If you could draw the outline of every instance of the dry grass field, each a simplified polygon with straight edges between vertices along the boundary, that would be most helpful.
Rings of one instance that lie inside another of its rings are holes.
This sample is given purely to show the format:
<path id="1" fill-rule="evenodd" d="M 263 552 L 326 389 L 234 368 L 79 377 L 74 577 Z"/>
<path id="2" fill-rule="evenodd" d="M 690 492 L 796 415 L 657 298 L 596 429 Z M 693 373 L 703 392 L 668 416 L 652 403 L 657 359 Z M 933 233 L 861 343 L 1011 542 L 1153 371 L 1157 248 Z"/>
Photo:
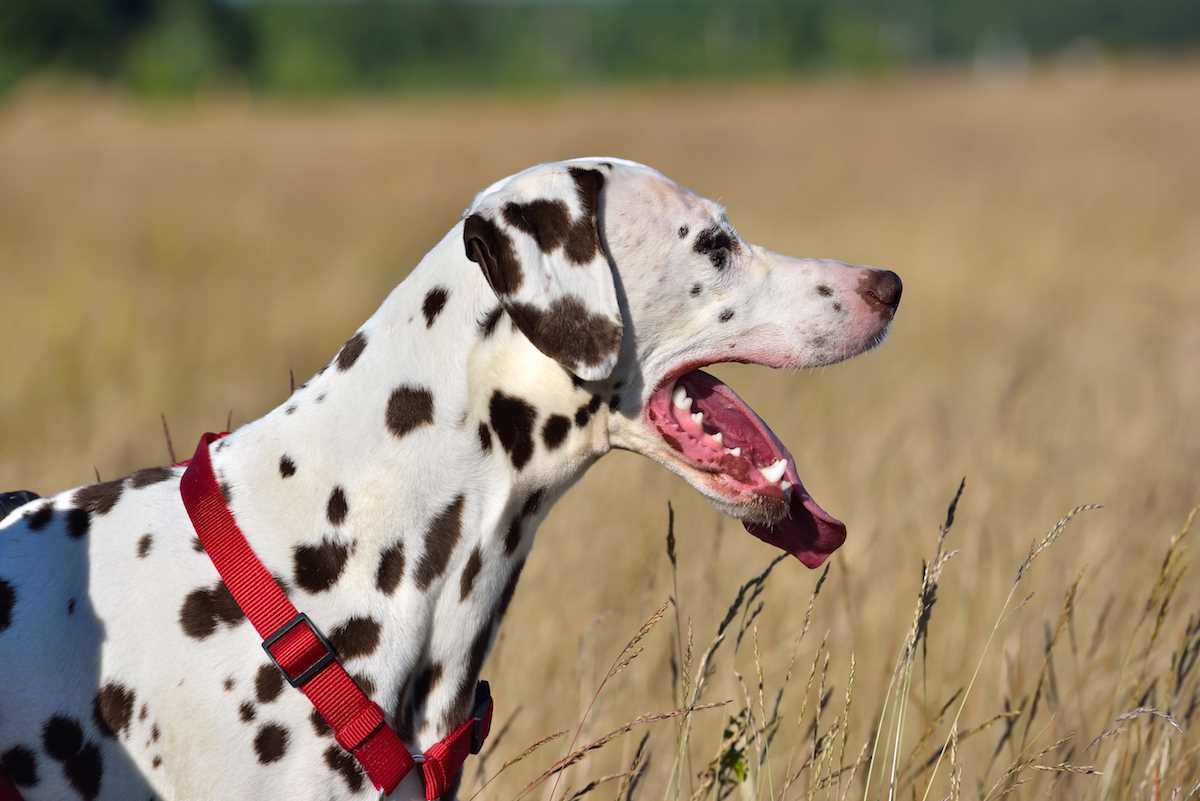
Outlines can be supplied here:
<path id="1" fill-rule="evenodd" d="M 818 575 L 786 560 L 732 623 L 700 700 L 734 703 L 694 714 L 683 750 L 678 719 L 637 726 L 564 772 L 554 799 L 568 799 L 595 778 L 628 772 L 643 731 L 650 757 L 637 785 L 615 778 L 589 792 L 604 798 L 1196 798 L 1200 779 L 1199 593 L 1186 565 L 1197 531 L 1172 544 L 1200 495 L 1200 65 L 1178 64 L 998 77 L 939 75 L 880 81 L 601 90 L 547 97 L 443 96 L 291 106 L 227 97 L 154 108 L 91 92 L 28 89 L 0 105 L 0 299 L 4 357 L 0 396 L 0 487 L 53 491 L 166 460 L 159 415 L 165 412 L 181 452 L 203 431 L 260 416 L 329 358 L 486 183 L 535 161 L 602 153 L 642 160 L 725 204 L 742 234 L 782 252 L 889 266 L 905 278 L 905 298 L 890 339 L 879 351 L 840 366 L 800 374 L 736 367 L 717 369 L 773 425 L 796 456 L 807 486 L 851 530 L 803 627 Z M 542 735 L 570 731 L 504 772 L 478 797 L 506 801 L 566 752 L 577 723 L 622 646 L 669 596 L 679 601 L 641 641 L 642 654 L 609 681 L 578 736 L 581 745 L 640 715 L 681 705 L 680 647 L 689 681 L 739 585 L 763 570 L 775 554 L 650 461 L 616 453 L 603 459 L 547 519 L 486 673 L 498 698 L 498 741 L 483 765 L 487 774 Z M 1013 583 L 1032 545 L 1075 505 L 1104 504 L 1077 516 Z M 962 476 L 967 484 L 941 562 L 934 558 L 947 506 Z M 668 500 L 675 510 L 677 577 L 664 551 Z M 767 748 L 774 694 L 783 687 L 782 710 Z M 743 614 L 763 608 L 735 648 Z M 937 588 L 921 585 L 924 564 L 937 566 Z M 552 778 L 526 797 L 549 798 Z M 703 778 L 726 733 L 717 770 Z M 936 772 L 926 761 L 949 743 Z M 481 780 L 472 765 L 464 799 Z"/>

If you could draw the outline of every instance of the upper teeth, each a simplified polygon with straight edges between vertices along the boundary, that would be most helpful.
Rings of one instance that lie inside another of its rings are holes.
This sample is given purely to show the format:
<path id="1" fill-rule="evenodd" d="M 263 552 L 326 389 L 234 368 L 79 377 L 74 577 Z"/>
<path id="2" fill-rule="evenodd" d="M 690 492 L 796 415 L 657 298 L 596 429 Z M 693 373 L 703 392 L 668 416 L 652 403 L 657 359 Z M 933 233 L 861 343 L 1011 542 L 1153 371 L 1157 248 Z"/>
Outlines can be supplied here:
<path id="1" fill-rule="evenodd" d="M 729 453 L 738 458 L 741 454 L 741 447 L 736 447 L 734 448 L 727 449 Z"/>
<path id="2" fill-rule="evenodd" d="M 778 483 L 786 471 L 787 463 L 785 459 L 780 459 L 768 467 L 760 470 L 761 474 L 771 483 Z"/>
<path id="3" fill-rule="evenodd" d="M 786 493 L 792 488 L 793 484 L 785 479 L 781 481 L 779 485 L 781 490 Z"/>
<path id="4" fill-rule="evenodd" d="M 678 385 L 673 394 L 673 403 L 676 408 L 683 410 L 691 409 L 692 399 L 687 394 L 685 388 Z"/>
<path id="5" fill-rule="evenodd" d="M 718 444 L 722 444 L 723 440 L 723 436 L 722 432 L 718 432 L 709 436 Z"/>
<path id="6" fill-rule="evenodd" d="M 696 412 L 691 415 L 691 419 L 696 425 L 700 425 L 703 420 L 703 412 Z"/>

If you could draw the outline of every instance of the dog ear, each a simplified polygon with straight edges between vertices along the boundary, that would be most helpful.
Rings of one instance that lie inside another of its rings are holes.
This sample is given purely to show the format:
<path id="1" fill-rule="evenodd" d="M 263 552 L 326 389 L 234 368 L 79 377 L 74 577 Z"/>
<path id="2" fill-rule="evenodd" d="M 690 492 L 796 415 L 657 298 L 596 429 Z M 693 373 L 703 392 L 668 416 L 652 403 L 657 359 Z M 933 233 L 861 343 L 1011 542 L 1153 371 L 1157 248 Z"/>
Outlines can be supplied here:
<path id="1" fill-rule="evenodd" d="M 623 327 L 612 270 L 600 237 L 597 216 L 606 177 L 600 170 L 575 166 L 549 165 L 524 172 L 478 195 L 463 223 L 463 239 L 467 258 L 477 263 L 510 318 L 534 346 L 583 380 L 599 380 L 610 376 L 619 355 Z"/>

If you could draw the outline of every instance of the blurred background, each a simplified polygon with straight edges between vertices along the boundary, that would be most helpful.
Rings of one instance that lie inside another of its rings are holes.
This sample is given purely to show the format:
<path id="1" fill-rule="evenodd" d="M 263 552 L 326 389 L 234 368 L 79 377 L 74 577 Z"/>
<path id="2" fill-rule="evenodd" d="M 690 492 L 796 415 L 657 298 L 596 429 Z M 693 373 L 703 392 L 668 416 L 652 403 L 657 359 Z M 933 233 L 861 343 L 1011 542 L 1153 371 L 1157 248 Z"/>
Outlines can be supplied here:
<path id="1" fill-rule="evenodd" d="M 50 492 L 167 461 L 160 414 L 182 453 L 204 432 L 257 418 L 320 368 L 489 182 L 536 162 L 599 153 L 640 160 L 725 205 L 743 237 L 782 252 L 887 266 L 903 275 L 906 294 L 890 339 L 876 352 L 836 367 L 796 374 L 733 366 L 716 370 L 769 421 L 795 454 L 808 489 L 850 528 L 802 634 L 817 576 L 791 560 L 775 568 L 741 644 L 723 644 L 703 700 L 736 699 L 731 707 L 698 714 L 686 749 L 670 721 L 648 729 L 650 760 L 632 798 L 832 798 L 859 797 L 1186 798 L 1200 779 L 1196 661 L 1200 646 L 1196 581 L 1185 577 L 1189 536 L 1177 537 L 1200 493 L 1200 4 L 1192 0 L 748 0 L 744 2 L 184 2 L 180 0 L 6 0 L 0 7 L 0 335 L 0 487 Z M 620 647 L 664 600 L 675 600 L 633 664 L 611 680 L 579 737 L 586 741 L 641 713 L 679 706 L 683 687 L 739 585 L 775 556 L 659 467 L 626 453 L 604 458 L 548 517 L 485 673 L 500 701 L 496 749 L 466 779 L 468 791 L 536 738 L 575 725 Z M 552 798 L 561 801 L 595 778 L 630 772 L 640 733 L 627 734 L 571 770 Z M 564 738 L 505 771 L 480 797 L 509 799 L 567 749 Z M 946 546 L 956 550 L 935 591 L 922 583 L 948 503 L 963 475 L 968 483 Z M 1105 507 L 1082 515 L 1012 584 L 1031 544 L 1074 505 L 1095 502 Z M 674 506 L 677 573 L 664 551 L 668 500 Z M 956 746 L 935 774 L 930 759 L 953 732 Z M 623 778 L 590 791 L 616 799 Z M 773 693 L 783 691 L 768 754 Z"/>

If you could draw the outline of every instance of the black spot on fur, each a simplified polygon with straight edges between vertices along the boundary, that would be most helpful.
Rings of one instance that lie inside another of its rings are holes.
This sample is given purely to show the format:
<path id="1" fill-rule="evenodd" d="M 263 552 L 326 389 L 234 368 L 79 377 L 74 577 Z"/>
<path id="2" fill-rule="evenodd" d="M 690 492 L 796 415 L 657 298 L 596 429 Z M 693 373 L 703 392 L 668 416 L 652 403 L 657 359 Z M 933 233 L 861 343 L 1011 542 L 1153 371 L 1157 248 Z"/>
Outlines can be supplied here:
<path id="1" fill-rule="evenodd" d="M 211 588 L 198 588 L 187 595 L 180 610 L 180 622 L 185 633 L 195 639 L 204 639 L 215 631 L 219 623 L 223 623 L 228 627 L 232 627 L 244 620 L 244 614 L 233 598 L 223 581 L 219 581 Z"/>
<path id="2" fill-rule="evenodd" d="M 255 707 L 252 703 L 247 701 L 240 704 L 239 709 L 239 717 L 241 721 L 248 723 L 253 721 L 256 717 L 256 711 Z"/>
<path id="3" fill-rule="evenodd" d="M 567 417 L 555 414 L 549 417 L 543 427 L 542 432 L 543 441 L 549 450 L 553 450 L 560 446 L 564 441 L 569 430 L 571 421 Z"/>
<path id="4" fill-rule="evenodd" d="M 285 415 L 292 415 L 296 411 L 297 407 L 293 404 L 289 404 L 284 410 Z"/>
<path id="5" fill-rule="evenodd" d="M 821 284 L 816 287 L 817 292 L 820 296 L 827 297 L 831 296 L 833 294 L 832 290 L 829 286 Z"/>
<path id="6" fill-rule="evenodd" d="M 111 682 L 101 687 L 93 700 L 93 720 L 99 732 L 110 738 L 114 738 L 127 730 L 132 719 L 135 700 L 135 693 L 120 683 Z"/>
<path id="7" fill-rule="evenodd" d="M 576 411 L 574 415 L 574 421 L 577 426 L 581 428 L 587 425 L 590 419 L 591 415 L 588 404 L 582 404 Z"/>
<path id="8" fill-rule="evenodd" d="M 440 286 L 432 289 L 426 294 L 422 306 L 422 312 L 426 321 L 427 328 L 431 328 L 436 319 L 444 307 L 449 294 L 448 290 Z"/>
<path id="9" fill-rule="evenodd" d="M 416 570 L 415 578 L 418 589 L 423 591 L 445 571 L 454 548 L 460 538 L 464 497 L 460 495 L 431 521 L 425 535 L 425 548 Z"/>
<path id="10" fill-rule="evenodd" d="M 380 640 L 381 626 L 374 618 L 354 616 L 350 618 L 344 623 L 335 628 L 329 635 L 329 641 L 342 659 L 347 660 L 361 656 L 367 656 L 374 652 Z"/>
<path id="11" fill-rule="evenodd" d="M 510 456 L 513 466 L 518 470 L 522 469 L 532 456 L 533 450 L 532 431 L 536 413 L 532 406 L 519 398 L 508 396 L 496 389 L 492 396 L 489 407 L 491 425 L 504 449 Z"/>
<path id="12" fill-rule="evenodd" d="M 332 727 L 329 726 L 319 712 L 315 708 L 310 712 L 309 719 L 316 735 L 320 737 L 331 735 L 333 732 Z"/>
<path id="13" fill-rule="evenodd" d="M 90 527 L 90 514 L 86 509 L 71 509 L 66 512 L 66 531 L 71 538 L 80 539 L 88 534 Z"/>
<path id="14" fill-rule="evenodd" d="M 82 728 L 77 720 L 63 715 L 54 715 L 42 726 L 43 746 L 49 756 L 62 764 L 67 780 L 85 801 L 93 801 L 99 793 L 103 770 L 101 754 L 95 743 L 84 740 Z"/>
<path id="15" fill-rule="evenodd" d="M 231 691 L 236 685 L 236 680 L 231 676 L 229 676 L 224 679 L 223 684 L 223 689 L 227 692 Z"/>
<path id="16" fill-rule="evenodd" d="M 836 312 L 842 312 L 842 304 L 835 301 L 832 305 L 833 310 Z"/>
<path id="17" fill-rule="evenodd" d="M 479 324 L 479 328 L 482 335 L 485 339 L 491 336 L 503 314 L 503 308 L 497 305 Z"/>
<path id="18" fill-rule="evenodd" d="M 0 755 L 0 775 L 6 776 L 16 786 L 29 788 L 35 786 L 38 782 L 37 761 L 34 752 L 23 746 L 17 744 Z"/>
<path id="19" fill-rule="evenodd" d="M 46 501 L 37 508 L 28 518 L 27 524 L 30 530 L 35 531 L 39 531 L 45 528 L 52 520 L 54 513 L 53 501 Z"/>
<path id="20" fill-rule="evenodd" d="M 428 389 L 404 385 L 393 390 L 389 399 L 386 412 L 386 421 L 388 429 L 397 437 L 402 437 L 414 429 L 424 424 L 433 423 L 433 398 Z"/>
<path id="21" fill-rule="evenodd" d="M 723 310 L 719 316 L 719 321 L 723 323 L 728 321 L 732 319 L 734 315 L 734 311 L 730 309 L 725 309 L 727 310 Z"/>
<path id="22" fill-rule="evenodd" d="M 115 505 L 121 496 L 123 485 L 123 481 L 119 479 L 84 487 L 76 491 L 73 500 L 75 506 L 90 513 L 103 515 L 110 511 Z"/>
<path id="23" fill-rule="evenodd" d="M 158 742 L 160 738 L 160 731 L 158 726 L 155 723 L 151 728 L 151 738 L 150 738 L 152 742 Z"/>
<path id="24" fill-rule="evenodd" d="M 348 548 L 343 544 L 324 538 L 318 546 L 296 546 L 293 551 L 294 576 L 297 584 L 309 593 L 317 593 L 329 590 L 339 579 L 348 557 Z"/>
<path id="25" fill-rule="evenodd" d="M 600 395 L 593 395 L 589 401 L 587 407 L 589 412 L 593 414 L 598 411 L 603 402 L 603 401 Z"/>
<path id="26" fill-rule="evenodd" d="M 523 505 L 521 511 L 522 518 L 528 518 L 536 514 L 539 509 L 543 495 L 543 490 L 536 490 L 528 496 Z"/>
<path id="27" fill-rule="evenodd" d="M 471 553 L 461 575 L 460 584 L 460 602 L 465 600 L 471 593 L 475 579 L 480 571 L 482 564 L 482 558 L 480 549 L 477 545 Z"/>
<path id="28" fill-rule="evenodd" d="M 701 284 L 697 283 L 692 286 L 690 290 L 690 294 L 692 297 L 696 297 L 700 295 L 702 288 Z"/>
<path id="29" fill-rule="evenodd" d="M 139 721 L 143 721 L 147 718 L 148 714 L 148 704 L 143 703 L 140 708 L 138 717 Z"/>
<path id="30" fill-rule="evenodd" d="M 542 353 L 568 367 L 579 366 L 596 366 L 602 363 L 618 349 L 621 339 L 621 327 L 605 316 L 591 312 L 581 299 L 573 295 L 565 295 L 553 300 L 546 310 L 528 303 L 511 303 L 510 313 L 521 331 Z"/>
<path id="31" fill-rule="evenodd" d="M 226 505 L 230 504 L 232 499 L 232 490 L 230 485 L 225 481 L 219 481 L 219 489 Z"/>
<path id="32" fill-rule="evenodd" d="M 153 534 L 147 533 L 140 538 L 137 545 L 137 558 L 145 558 L 150 552 L 153 541 Z"/>
<path id="33" fill-rule="evenodd" d="M 404 545 L 403 541 L 397 541 L 383 551 L 377 571 L 376 584 L 378 589 L 388 595 L 392 594 L 398 586 L 402 579 L 405 566 Z"/>
<path id="34" fill-rule="evenodd" d="M 707 255 L 714 267 L 719 270 L 723 270 L 727 265 L 730 252 L 738 249 L 738 244 L 727 231 L 716 226 L 712 226 L 700 232 L 693 245 L 693 250 L 698 254 Z"/>
<path id="35" fill-rule="evenodd" d="M 504 546 L 505 554 L 510 555 L 516 550 L 520 542 L 521 536 L 521 517 L 518 515 L 511 520 L 510 525 L 505 537 Z"/>
<path id="36" fill-rule="evenodd" d="M 340 486 L 335 486 L 327 503 L 327 516 L 331 524 L 335 526 L 341 525 L 345 520 L 348 513 L 348 504 L 344 489 Z"/>
<path id="37" fill-rule="evenodd" d="M 12 617 L 12 613 L 15 606 L 16 596 L 16 592 L 11 583 L 4 579 L 0 579 L 0 632 L 4 631 L 11 625 Z"/>
<path id="38" fill-rule="evenodd" d="M 203 545 L 197 536 L 193 536 L 191 539 L 191 547 L 194 552 L 201 553 L 205 552 Z"/>
<path id="39" fill-rule="evenodd" d="M 608 406 L 610 410 L 615 410 L 619 407 L 621 399 L 620 394 L 613 393 L 608 400 Z"/>
<path id="40" fill-rule="evenodd" d="M 490 429 L 486 423 L 480 422 L 478 428 L 478 434 L 481 450 L 485 452 L 490 452 L 492 447 L 492 441 Z"/>
<path id="41" fill-rule="evenodd" d="M 678 237 L 681 239 L 685 238 L 688 234 L 690 230 L 689 226 L 685 224 L 680 226 L 678 230 Z"/>
<path id="42" fill-rule="evenodd" d="M 268 703 L 273 701 L 281 694 L 283 687 L 283 676 L 279 669 L 273 664 L 263 664 L 259 669 L 256 675 L 255 682 L 256 698 L 261 703 Z"/>
<path id="43" fill-rule="evenodd" d="M 356 362 L 366 346 L 367 340 L 364 334 L 360 331 L 355 333 L 343 346 L 336 357 L 336 364 L 339 371 L 345 371 L 351 368 Z"/>
<path id="44" fill-rule="evenodd" d="M 165 467 L 152 467 L 139 470 L 131 475 L 130 480 L 130 484 L 134 489 L 138 489 L 165 481 L 173 476 L 172 469 Z"/>
<path id="45" fill-rule="evenodd" d="M 163 761 L 161 755 L 156 755 L 152 760 L 152 767 L 156 769 L 162 766 Z"/>
<path id="46" fill-rule="evenodd" d="M 254 740 L 254 746 L 259 762 L 263 764 L 267 764 L 277 761 L 283 757 L 287 749 L 289 738 L 288 731 L 280 725 L 274 724 L 267 724 L 260 728 Z"/>
<path id="47" fill-rule="evenodd" d="M 352 793 L 357 793 L 362 789 L 364 782 L 364 774 L 356 759 L 338 746 L 330 746 L 324 753 L 324 760 L 329 769 L 342 777 Z"/>
<path id="48" fill-rule="evenodd" d="M 286 454 L 281 457 L 279 463 L 279 471 L 282 478 L 288 478 L 294 475 L 296 471 L 295 462 Z"/>
<path id="49" fill-rule="evenodd" d="M 368 696 L 372 696 L 376 690 L 375 682 L 367 674 L 357 673 L 350 676 L 356 685 Z"/>

